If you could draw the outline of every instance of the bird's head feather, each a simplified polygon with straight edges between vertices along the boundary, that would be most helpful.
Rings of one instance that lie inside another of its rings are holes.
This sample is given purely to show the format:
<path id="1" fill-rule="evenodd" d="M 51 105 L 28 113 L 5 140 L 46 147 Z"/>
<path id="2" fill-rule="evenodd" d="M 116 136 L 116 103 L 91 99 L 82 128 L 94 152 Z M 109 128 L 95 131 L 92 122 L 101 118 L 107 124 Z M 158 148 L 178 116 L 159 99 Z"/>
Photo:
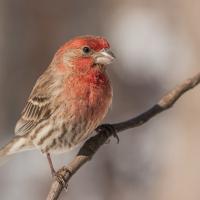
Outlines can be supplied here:
<path id="1" fill-rule="evenodd" d="M 80 73 L 88 73 L 92 70 L 97 69 L 103 72 L 105 69 L 106 65 L 111 63 L 114 59 L 114 55 L 110 50 L 110 46 L 108 42 L 105 38 L 98 36 L 80 36 L 72 39 L 65 43 L 56 53 L 54 57 L 53 62 L 54 65 L 60 72 L 65 73 L 73 72 Z"/>

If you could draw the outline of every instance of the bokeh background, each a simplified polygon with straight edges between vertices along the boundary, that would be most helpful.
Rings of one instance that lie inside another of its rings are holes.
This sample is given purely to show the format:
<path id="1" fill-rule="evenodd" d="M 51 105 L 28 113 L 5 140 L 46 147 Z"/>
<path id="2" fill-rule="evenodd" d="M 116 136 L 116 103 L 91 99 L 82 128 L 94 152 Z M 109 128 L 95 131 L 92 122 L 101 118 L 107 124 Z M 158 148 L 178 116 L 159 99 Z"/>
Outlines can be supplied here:
<path id="1" fill-rule="evenodd" d="M 65 0 L 55 1 L 45 0 L 41 1 L 37 0 L 0 0 L 0 145 L 5 144 L 13 135 L 15 124 L 34 83 L 50 62 L 53 55 L 60 45 L 75 35 L 91 34 L 105 36 L 110 42 L 113 50 L 117 57 L 117 61 L 108 67 L 114 90 L 114 102 L 105 122 L 116 122 L 127 119 L 144 111 L 158 101 L 160 97 L 177 84 L 199 71 L 200 65 L 200 27 L 199 23 L 200 15 L 200 2 L 195 0 L 110 0 L 93 1 L 89 0 L 79 1 Z M 198 87 L 183 96 L 172 109 L 157 116 L 142 127 L 120 133 L 120 143 L 116 144 L 115 139 L 100 149 L 91 162 L 87 163 L 72 179 L 67 193 L 63 192 L 60 199 L 83 200 L 169 200 L 200 200 L 200 186 L 200 125 L 199 121 L 200 111 L 199 101 L 200 97 L 200 88 Z M 16 155 L 6 164 L 0 168 L 0 200 L 7 200 L 18 199 L 25 200 L 42 200 L 46 197 L 51 181 L 50 171 L 45 157 L 37 150 Z M 70 153 L 54 157 L 57 168 L 68 162 L 76 153 L 77 149 Z"/>

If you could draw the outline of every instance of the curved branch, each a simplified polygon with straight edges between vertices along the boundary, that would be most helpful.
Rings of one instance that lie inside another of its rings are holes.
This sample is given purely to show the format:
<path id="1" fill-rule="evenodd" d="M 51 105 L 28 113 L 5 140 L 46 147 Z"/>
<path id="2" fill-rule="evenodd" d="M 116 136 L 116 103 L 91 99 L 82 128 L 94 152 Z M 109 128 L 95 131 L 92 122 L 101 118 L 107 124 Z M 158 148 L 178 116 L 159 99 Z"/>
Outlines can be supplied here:
<path id="1" fill-rule="evenodd" d="M 109 127 L 113 127 L 116 133 L 123 131 L 127 129 L 132 128 L 143 125 L 145 123 L 153 117 L 165 110 L 171 108 L 178 99 L 186 92 L 194 87 L 200 83 L 200 72 L 193 77 L 185 81 L 181 84 L 177 86 L 160 99 L 160 101 L 148 110 L 145 112 L 133 118 L 123 122 L 113 124 Z M 70 179 L 77 170 L 84 164 L 91 159 L 96 152 L 107 140 L 112 135 L 113 131 L 105 131 L 107 130 L 103 127 L 107 126 L 105 125 L 96 128 L 97 134 L 86 141 L 81 148 L 78 153 L 72 161 L 66 166 L 60 169 L 59 172 L 63 177 L 66 185 Z M 64 187 L 60 182 L 58 182 L 56 178 L 54 178 L 49 191 L 47 198 L 47 200 L 56 200 L 59 196 Z"/>

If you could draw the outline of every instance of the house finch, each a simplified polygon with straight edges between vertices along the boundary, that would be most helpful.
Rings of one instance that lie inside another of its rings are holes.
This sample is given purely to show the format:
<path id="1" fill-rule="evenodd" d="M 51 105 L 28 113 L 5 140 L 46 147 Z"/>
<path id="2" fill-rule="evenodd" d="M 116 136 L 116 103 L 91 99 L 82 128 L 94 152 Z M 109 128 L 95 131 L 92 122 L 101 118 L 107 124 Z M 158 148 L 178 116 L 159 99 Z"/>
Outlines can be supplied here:
<path id="1" fill-rule="evenodd" d="M 105 116 L 112 101 L 112 89 L 106 73 L 106 65 L 112 63 L 114 56 L 110 49 L 109 44 L 105 38 L 96 36 L 81 36 L 70 40 L 61 47 L 56 53 L 51 63 L 44 73 L 39 77 L 32 91 L 17 123 L 15 129 L 16 136 L 5 146 L 0 151 L 0 157 L 35 148 L 39 149 L 42 153 L 46 154 L 53 174 L 55 171 L 52 164 L 50 153 L 59 153 L 67 151 L 83 141 L 90 136 L 93 130 L 98 126 Z"/>

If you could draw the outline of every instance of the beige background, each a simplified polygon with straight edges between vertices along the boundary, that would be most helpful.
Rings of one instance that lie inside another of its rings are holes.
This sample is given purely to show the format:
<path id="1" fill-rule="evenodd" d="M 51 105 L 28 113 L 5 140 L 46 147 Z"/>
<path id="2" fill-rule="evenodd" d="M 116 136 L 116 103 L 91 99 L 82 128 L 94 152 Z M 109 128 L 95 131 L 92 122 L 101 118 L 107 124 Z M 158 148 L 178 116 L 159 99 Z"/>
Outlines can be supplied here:
<path id="1" fill-rule="evenodd" d="M 200 2 L 193 0 L 126 0 L 94 1 L 88 0 L 80 1 L 20 0 L 16 1 L 8 0 L 0 0 L 0 7 L 0 142 L 1 146 L 13 136 L 14 126 L 24 105 L 26 99 L 36 79 L 50 62 L 53 55 L 59 46 L 73 36 L 87 34 L 103 35 L 109 40 L 118 60 L 112 65 L 108 67 L 114 90 L 114 100 L 112 108 L 105 122 L 117 122 L 131 117 L 144 111 L 157 101 L 161 96 L 181 81 L 199 71 L 200 65 L 200 28 L 199 24 L 200 14 Z M 84 166 L 73 178 L 70 182 L 68 193 L 63 193 L 60 199 L 83 200 L 169 200 L 200 200 L 200 171 L 200 125 L 199 121 L 200 111 L 199 101 L 200 97 L 200 88 L 196 87 L 179 100 L 173 109 L 158 116 L 143 126 L 120 134 L 120 142 L 118 146 L 113 138 L 110 144 L 103 147 L 96 155 L 91 162 Z M 0 199 L 4 200 L 19 199 L 39 200 L 45 199 L 51 180 L 50 173 L 46 159 L 40 152 L 36 151 L 16 155 L 5 165 L 0 168 Z M 70 160 L 76 151 L 70 153 L 55 157 L 57 168 Z"/>

